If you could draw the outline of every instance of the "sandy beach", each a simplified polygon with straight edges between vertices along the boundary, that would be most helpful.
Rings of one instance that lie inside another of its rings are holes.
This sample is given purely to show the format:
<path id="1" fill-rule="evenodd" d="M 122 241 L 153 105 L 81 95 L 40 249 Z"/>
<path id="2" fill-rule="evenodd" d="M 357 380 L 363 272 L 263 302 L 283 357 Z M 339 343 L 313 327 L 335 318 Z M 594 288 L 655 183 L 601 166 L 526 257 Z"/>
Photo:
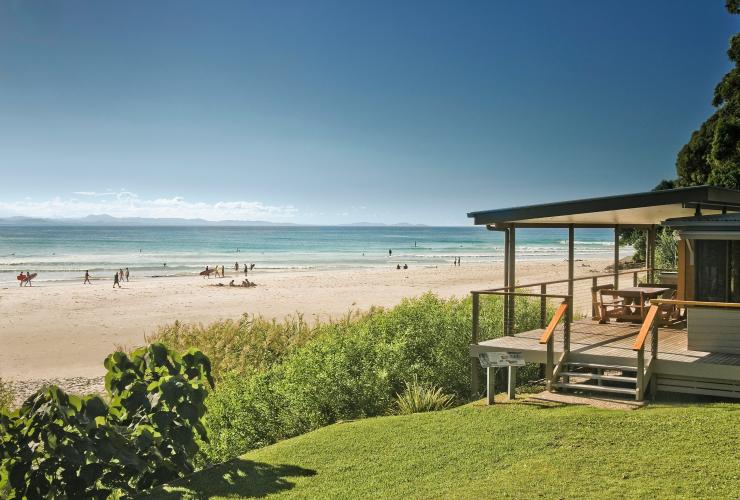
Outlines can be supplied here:
<path id="1" fill-rule="evenodd" d="M 227 318 L 237 318 L 244 313 L 258 314 L 271 318 L 280 318 L 299 312 L 311 317 L 322 319 L 344 315 L 350 310 L 364 310 L 373 305 L 392 306 L 405 297 L 414 297 L 430 290 L 444 297 L 468 295 L 470 290 L 498 286 L 504 281 L 502 263 L 495 264 L 416 268 L 406 270 L 386 269 L 322 270 L 291 272 L 254 272 L 248 277 L 259 285 L 253 288 L 235 288 L 212 286 L 219 282 L 226 284 L 232 279 L 228 271 L 224 279 L 205 279 L 201 277 L 144 278 L 135 276 L 120 289 L 111 289 L 112 281 L 97 281 L 93 284 L 35 282 L 33 287 L 7 287 L 0 289 L 0 346 L 0 377 L 30 387 L 44 381 L 81 381 L 98 378 L 105 372 L 101 361 L 118 346 L 127 348 L 145 344 L 147 336 L 155 333 L 158 327 L 177 320 L 204 323 Z M 517 279 L 519 283 L 564 278 L 567 272 L 566 263 L 561 261 L 523 261 L 518 263 Z M 577 263 L 577 275 L 602 272 L 608 261 L 585 261 Z M 235 275 L 238 283 L 244 276 Z"/>

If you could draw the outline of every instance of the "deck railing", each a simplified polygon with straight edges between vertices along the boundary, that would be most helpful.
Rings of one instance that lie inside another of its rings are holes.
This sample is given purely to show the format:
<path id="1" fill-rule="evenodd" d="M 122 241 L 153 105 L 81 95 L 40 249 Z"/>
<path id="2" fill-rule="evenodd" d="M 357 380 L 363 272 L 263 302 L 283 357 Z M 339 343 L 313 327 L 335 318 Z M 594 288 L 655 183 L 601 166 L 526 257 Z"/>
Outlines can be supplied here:
<path id="1" fill-rule="evenodd" d="M 567 313 L 569 308 L 570 299 L 567 299 L 559 305 L 554 314 L 550 322 L 539 340 L 540 344 L 547 344 L 545 373 L 547 382 L 547 390 L 551 390 L 553 382 L 557 379 L 558 373 L 562 367 L 562 363 L 566 356 L 570 351 L 570 321 Z M 562 357 L 556 366 L 554 362 L 554 344 L 555 330 L 560 320 L 564 320 L 563 349 Z"/>
<path id="2" fill-rule="evenodd" d="M 635 399 L 641 402 L 644 398 L 648 383 L 651 384 L 651 397 L 655 396 L 655 390 L 656 380 L 653 374 L 654 364 L 658 357 L 658 328 L 660 320 L 660 305 L 652 304 L 647 313 L 632 348 L 637 352 L 636 387 Z M 652 337 L 651 338 L 650 358 L 646 366 L 645 359 L 645 344 L 648 336 Z"/>
<path id="3" fill-rule="evenodd" d="M 603 287 L 623 288 L 627 286 L 637 286 L 642 282 L 652 283 L 657 280 L 658 273 L 673 270 L 644 267 L 613 272 L 579 276 L 572 279 L 562 279 L 505 286 L 489 289 L 472 291 L 472 323 L 471 344 L 477 344 L 482 340 L 486 340 L 493 335 L 481 335 L 480 324 L 481 296 L 502 296 L 502 328 L 500 335 L 509 336 L 518 333 L 517 328 L 521 328 L 521 314 L 517 314 L 517 304 L 528 298 L 539 303 L 539 325 L 527 325 L 528 329 L 540 328 L 545 329 L 557 313 L 560 304 L 567 304 L 553 327 L 548 346 L 548 357 L 550 364 L 545 366 L 545 376 L 550 384 L 556 380 L 562 362 L 570 351 L 570 325 L 574 318 L 598 318 L 598 290 Z M 555 361 L 554 328 L 559 322 L 563 322 L 564 350 L 560 359 Z M 479 385 L 479 373 L 480 369 L 476 360 L 472 360 L 471 371 L 473 390 L 477 392 Z"/>
<path id="4" fill-rule="evenodd" d="M 522 325 L 528 329 L 539 327 L 543 329 L 548 322 L 548 305 L 550 301 L 558 300 L 564 303 L 571 303 L 571 297 L 567 295 L 534 293 L 516 290 L 512 292 L 507 286 L 496 289 L 472 291 L 472 321 L 471 344 L 476 344 L 491 337 L 487 335 L 482 340 L 480 329 L 481 307 L 481 296 L 495 296 L 502 297 L 504 313 L 500 333 L 505 336 L 514 335 L 517 325 L 514 305 L 517 299 L 533 299 L 538 302 L 539 316 L 537 325 L 529 324 Z M 471 359 L 471 377 L 473 394 L 477 393 L 479 389 L 479 377 L 480 367 L 477 359 Z M 514 383 L 510 378 L 510 386 Z M 513 392 L 513 386 L 508 390 Z M 569 331 L 569 319 L 568 321 L 568 333 Z"/>

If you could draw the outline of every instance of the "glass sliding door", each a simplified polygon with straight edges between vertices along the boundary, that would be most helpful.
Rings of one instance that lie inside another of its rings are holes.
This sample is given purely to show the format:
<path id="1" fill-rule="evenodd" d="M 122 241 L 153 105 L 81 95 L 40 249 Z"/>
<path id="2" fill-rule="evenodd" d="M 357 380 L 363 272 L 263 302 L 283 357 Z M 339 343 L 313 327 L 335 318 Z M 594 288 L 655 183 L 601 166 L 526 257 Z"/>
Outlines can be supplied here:
<path id="1" fill-rule="evenodd" d="M 701 301 L 724 302 L 728 300 L 729 284 L 728 241 L 714 240 L 695 240 L 695 268 L 696 272 L 695 287 L 695 295 L 697 300 Z"/>

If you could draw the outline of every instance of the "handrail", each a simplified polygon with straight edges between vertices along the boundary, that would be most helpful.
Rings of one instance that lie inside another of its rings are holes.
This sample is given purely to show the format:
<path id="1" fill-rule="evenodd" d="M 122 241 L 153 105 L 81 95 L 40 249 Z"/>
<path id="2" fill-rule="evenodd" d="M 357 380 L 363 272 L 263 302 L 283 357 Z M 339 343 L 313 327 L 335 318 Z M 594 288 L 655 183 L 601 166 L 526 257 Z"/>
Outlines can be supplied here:
<path id="1" fill-rule="evenodd" d="M 657 315 L 659 309 L 659 305 L 651 305 L 641 327 L 633 346 L 633 350 L 639 351 L 643 349 L 645 341 L 647 336 L 650 332 Z"/>
<path id="2" fill-rule="evenodd" d="M 740 309 L 740 303 L 716 302 L 688 300 L 665 299 L 652 299 L 650 304 L 661 304 L 694 307 L 705 307 L 731 309 Z"/>
<path id="3" fill-rule="evenodd" d="M 514 288 L 529 288 L 541 285 L 552 285 L 566 283 L 572 280 L 566 279 L 560 279 L 551 281 L 526 284 L 520 284 L 495 288 L 476 291 L 478 293 L 493 292 L 506 290 Z M 578 281 L 591 280 L 595 278 L 600 278 L 613 277 L 615 273 L 605 273 L 607 274 L 590 275 L 573 278 L 573 282 Z M 633 273 L 647 272 L 651 271 L 651 268 L 641 268 L 637 269 L 632 269 L 623 271 L 616 273 L 618 275 L 635 274 Z M 653 271 L 657 271 L 659 269 L 652 269 Z"/>
<path id="4" fill-rule="evenodd" d="M 558 307 L 551 320 L 547 327 L 543 333 L 539 341 L 540 344 L 547 344 L 553 334 L 556 327 L 559 322 L 567 310 L 568 305 L 567 302 L 562 302 Z"/>

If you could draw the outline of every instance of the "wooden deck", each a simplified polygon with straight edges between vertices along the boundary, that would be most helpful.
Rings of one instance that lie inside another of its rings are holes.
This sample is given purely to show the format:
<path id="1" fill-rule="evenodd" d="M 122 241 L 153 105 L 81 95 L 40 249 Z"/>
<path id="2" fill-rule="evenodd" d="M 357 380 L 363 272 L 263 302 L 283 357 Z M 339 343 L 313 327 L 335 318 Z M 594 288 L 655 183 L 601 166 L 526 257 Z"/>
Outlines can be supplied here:
<path id="1" fill-rule="evenodd" d="M 734 384 L 740 392 L 740 355 L 694 351 L 688 349 L 686 330 L 681 327 L 659 328 L 658 356 L 656 361 L 655 372 L 659 380 L 679 379 L 683 378 L 719 381 L 723 384 Z M 573 321 L 571 328 L 571 352 L 568 360 L 593 363 L 616 364 L 627 366 L 637 366 L 637 355 L 632 347 L 640 327 L 640 324 L 618 323 L 601 324 L 590 320 Z M 484 341 L 470 347 L 470 356 L 477 357 L 480 352 L 493 351 L 521 351 L 527 362 L 545 363 L 547 346 L 538 342 L 544 330 L 538 329 L 510 336 Z M 562 353 L 563 348 L 563 333 L 561 324 L 555 332 L 555 352 Z"/>

